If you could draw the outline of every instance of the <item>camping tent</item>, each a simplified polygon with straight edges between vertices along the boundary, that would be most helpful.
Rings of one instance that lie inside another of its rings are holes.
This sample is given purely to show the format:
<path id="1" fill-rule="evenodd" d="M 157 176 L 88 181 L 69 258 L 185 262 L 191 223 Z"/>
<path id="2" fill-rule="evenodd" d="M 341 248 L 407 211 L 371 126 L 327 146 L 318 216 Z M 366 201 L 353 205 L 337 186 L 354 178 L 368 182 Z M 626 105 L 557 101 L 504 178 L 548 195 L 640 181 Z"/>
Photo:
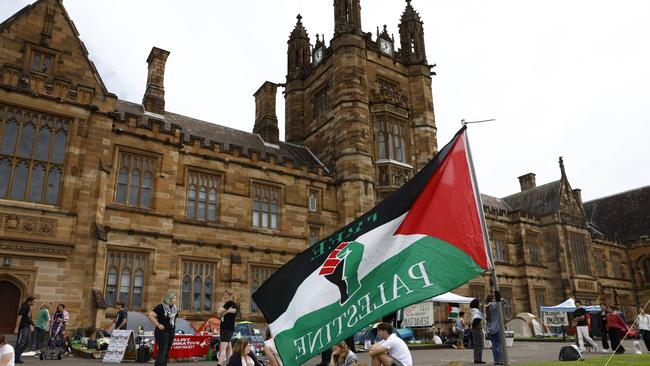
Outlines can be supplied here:
<path id="1" fill-rule="evenodd" d="M 153 332 L 154 328 L 153 323 L 149 319 L 146 314 L 141 313 L 133 311 L 129 311 L 127 321 L 127 330 L 133 330 L 136 335 L 139 327 L 137 326 L 141 326 L 145 332 Z M 195 334 L 195 331 L 191 325 L 188 321 L 182 318 L 176 318 L 175 329 L 177 333 L 190 334 Z"/>
<path id="2" fill-rule="evenodd" d="M 453 303 L 464 304 L 468 304 L 474 299 L 470 297 L 466 297 L 454 294 L 450 292 L 449 292 L 433 297 L 430 301 L 438 302 Z"/>
<path id="3" fill-rule="evenodd" d="M 543 328 L 541 324 L 535 316 L 535 315 L 528 313 L 518 313 L 516 317 L 509 321 L 506 325 L 508 330 L 513 330 L 515 333 L 515 337 L 524 337 L 543 336 Z"/>
<path id="4" fill-rule="evenodd" d="M 567 312 L 574 312 L 576 309 L 574 298 L 570 298 L 560 304 L 553 306 L 542 306 L 541 309 L 543 311 L 550 312 L 554 311 Z M 585 310 L 589 312 L 600 312 L 601 308 L 598 306 L 584 306 Z"/>

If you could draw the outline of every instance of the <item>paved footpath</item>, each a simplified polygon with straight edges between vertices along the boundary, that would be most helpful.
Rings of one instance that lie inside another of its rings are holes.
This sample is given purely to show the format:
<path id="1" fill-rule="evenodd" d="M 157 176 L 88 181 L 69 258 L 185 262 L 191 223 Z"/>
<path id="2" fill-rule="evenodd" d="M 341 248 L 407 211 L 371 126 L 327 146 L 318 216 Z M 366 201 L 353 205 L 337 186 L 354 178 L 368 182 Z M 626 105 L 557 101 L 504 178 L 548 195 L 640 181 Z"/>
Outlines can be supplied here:
<path id="1" fill-rule="evenodd" d="M 558 355 L 561 347 L 571 343 L 516 342 L 516 347 L 508 349 L 511 364 L 516 365 L 530 362 L 541 361 L 553 361 L 558 359 Z M 439 366 L 446 365 L 451 361 L 462 361 L 467 365 L 473 364 L 473 350 L 469 349 L 462 350 L 452 349 L 438 349 L 434 350 L 416 350 L 412 351 L 414 366 Z M 58 365 L 63 366 L 71 365 L 76 366 L 97 366 L 102 364 L 100 360 L 92 360 L 69 357 L 60 361 L 56 360 L 49 360 L 41 361 L 33 357 L 24 357 L 25 365 L 39 365 L 43 366 L 50 365 L 54 366 Z M 217 362 L 199 361 L 193 362 L 170 362 L 169 365 L 193 365 L 197 366 L 210 365 L 215 366 Z M 483 354 L 483 360 L 487 362 L 487 365 L 492 365 L 493 361 L 491 351 L 487 348 Z M 366 353 L 359 353 L 360 361 L 370 366 L 370 359 Z M 633 346 L 631 340 L 624 343 L 628 355 L 632 352 Z M 601 356 L 604 354 L 587 353 L 583 355 L 587 358 L 597 356 Z M 317 364 L 319 359 L 315 358 L 305 365 L 312 366 Z M 130 364 L 136 364 L 132 362 L 126 362 Z M 645 351 L 645 347 L 641 347 Z M 152 360 L 149 364 L 153 364 Z"/>

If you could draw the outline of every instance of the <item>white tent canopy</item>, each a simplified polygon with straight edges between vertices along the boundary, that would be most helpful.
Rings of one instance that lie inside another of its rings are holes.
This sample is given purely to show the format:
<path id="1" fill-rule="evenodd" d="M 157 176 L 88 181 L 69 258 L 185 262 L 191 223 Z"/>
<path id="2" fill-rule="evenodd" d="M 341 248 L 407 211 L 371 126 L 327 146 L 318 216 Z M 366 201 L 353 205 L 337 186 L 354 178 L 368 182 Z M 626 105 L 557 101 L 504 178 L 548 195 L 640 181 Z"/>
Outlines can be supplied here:
<path id="1" fill-rule="evenodd" d="M 568 312 L 572 312 L 576 310 L 575 301 L 573 298 L 570 298 L 560 304 L 553 306 L 542 306 L 540 310 L 545 311 L 549 312 L 552 311 Z M 600 312 L 601 310 L 599 306 L 584 306 L 585 310 L 589 312 Z"/>
<path id="2" fill-rule="evenodd" d="M 448 292 L 443 294 L 436 296 L 431 299 L 431 301 L 437 302 L 454 303 L 464 304 L 468 304 L 474 299 L 470 297 L 466 297 L 454 294 L 450 292 Z"/>

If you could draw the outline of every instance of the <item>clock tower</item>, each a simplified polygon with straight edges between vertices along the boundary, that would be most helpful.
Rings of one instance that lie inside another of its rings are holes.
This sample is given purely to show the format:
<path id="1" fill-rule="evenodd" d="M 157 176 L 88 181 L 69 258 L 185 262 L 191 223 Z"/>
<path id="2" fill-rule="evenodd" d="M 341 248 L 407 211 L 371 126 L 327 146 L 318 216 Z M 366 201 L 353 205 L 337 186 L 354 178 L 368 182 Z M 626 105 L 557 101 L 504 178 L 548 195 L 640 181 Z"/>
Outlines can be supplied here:
<path id="1" fill-rule="evenodd" d="M 431 66 L 427 64 L 422 23 L 418 14 L 408 0 L 399 25 L 400 49 L 395 49 L 395 40 L 386 25 L 373 37 L 372 33 L 364 33 L 361 29 L 360 0 L 334 0 L 335 28 L 333 37 L 327 45 L 324 38 L 317 36 L 315 44 L 311 47 L 300 17 L 289 39 L 287 82 L 285 92 L 286 142 L 306 145 L 336 175 L 336 183 L 339 219 L 341 225 L 346 224 L 363 214 L 409 179 L 437 153 L 436 131 L 431 86 Z M 310 55 L 308 59 L 300 55 Z"/>

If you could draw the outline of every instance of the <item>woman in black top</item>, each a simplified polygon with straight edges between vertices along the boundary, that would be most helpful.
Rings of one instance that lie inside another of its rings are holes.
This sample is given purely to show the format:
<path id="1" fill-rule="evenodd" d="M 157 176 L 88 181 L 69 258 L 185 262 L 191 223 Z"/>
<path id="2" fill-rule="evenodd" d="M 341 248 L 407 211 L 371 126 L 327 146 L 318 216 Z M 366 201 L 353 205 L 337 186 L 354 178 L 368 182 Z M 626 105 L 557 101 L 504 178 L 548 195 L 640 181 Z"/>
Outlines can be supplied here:
<path id="1" fill-rule="evenodd" d="M 222 299 L 224 303 L 218 310 L 217 316 L 221 318 L 219 356 L 218 365 L 225 365 L 225 363 L 231 356 L 233 352 L 232 349 L 231 340 L 234 332 L 235 320 L 239 307 L 234 298 L 234 294 L 232 290 L 226 290 L 223 295 Z"/>
<path id="2" fill-rule="evenodd" d="M 147 315 L 155 327 L 154 335 L 158 348 L 158 352 L 155 363 L 155 366 L 167 366 L 168 354 L 172 346 L 175 333 L 175 322 L 177 314 L 176 301 L 177 303 L 177 295 L 173 292 L 169 292 L 164 298 L 162 303 L 158 305 Z"/>

